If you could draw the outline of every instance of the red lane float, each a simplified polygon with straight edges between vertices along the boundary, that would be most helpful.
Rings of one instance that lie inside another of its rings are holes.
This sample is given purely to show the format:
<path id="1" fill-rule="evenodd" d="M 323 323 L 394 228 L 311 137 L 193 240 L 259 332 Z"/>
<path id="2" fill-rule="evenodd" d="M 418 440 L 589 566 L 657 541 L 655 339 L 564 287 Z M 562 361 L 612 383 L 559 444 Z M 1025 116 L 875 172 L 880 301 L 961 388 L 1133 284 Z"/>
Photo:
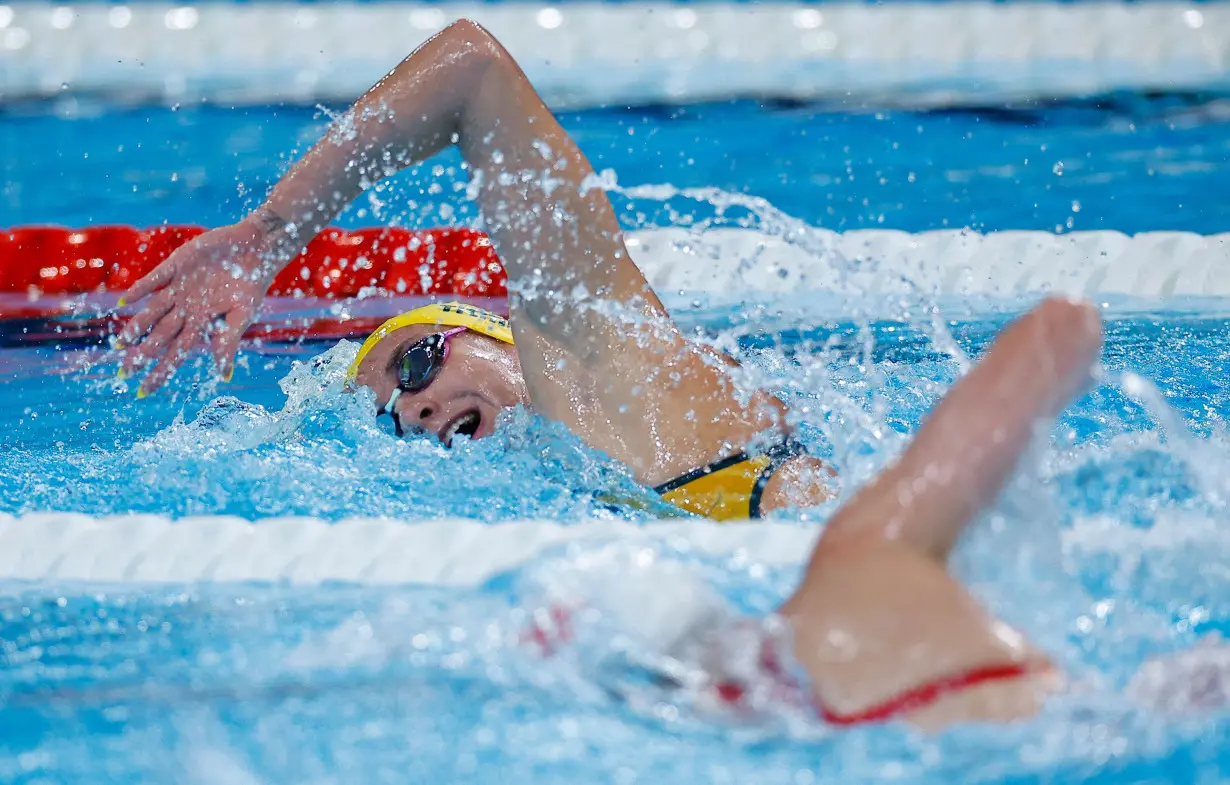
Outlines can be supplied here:
<path id="1" fill-rule="evenodd" d="M 501 298 L 507 295 L 505 271 L 485 233 L 461 228 L 418 230 L 377 228 L 353 230 L 325 229 L 276 277 L 269 291 L 271 296 L 337 298 L 356 296 L 364 288 L 379 288 L 398 295 L 448 295 Z M 195 226 L 166 226 L 144 229 L 122 226 L 100 226 L 78 229 L 47 226 L 0 229 L 0 294 L 20 293 L 35 298 L 40 296 L 124 291 L 178 248 L 206 230 Z"/>

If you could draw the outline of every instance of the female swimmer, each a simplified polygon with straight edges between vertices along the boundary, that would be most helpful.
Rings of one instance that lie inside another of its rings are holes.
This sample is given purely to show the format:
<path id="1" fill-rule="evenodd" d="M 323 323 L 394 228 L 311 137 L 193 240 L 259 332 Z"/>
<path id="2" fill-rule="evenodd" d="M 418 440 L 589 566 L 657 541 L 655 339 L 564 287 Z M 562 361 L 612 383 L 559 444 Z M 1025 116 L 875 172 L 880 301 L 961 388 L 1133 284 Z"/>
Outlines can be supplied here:
<path id="1" fill-rule="evenodd" d="M 630 467 L 638 481 L 661 490 L 667 499 L 697 513 L 718 518 L 749 518 L 782 506 L 814 505 L 829 496 L 825 484 L 798 480 L 826 470 L 788 438 L 782 402 L 764 392 L 741 398 L 730 378 L 733 361 L 684 339 L 626 250 L 613 207 L 602 188 L 591 185 L 593 170 L 505 50 L 479 26 L 462 20 L 424 44 L 358 101 L 276 186 L 265 203 L 243 222 L 198 236 L 131 288 L 127 301 L 153 295 L 118 336 L 126 350 L 121 373 L 133 373 L 161 355 L 138 389 L 138 397 L 159 387 L 207 332 L 223 379 L 230 377 L 234 352 L 274 276 L 355 197 L 380 179 L 456 143 L 470 168 L 487 230 L 509 274 L 511 331 L 496 317 L 473 310 L 404 315 L 378 330 L 355 371 L 358 384 L 370 387 L 401 428 L 430 430 L 446 441 L 458 432 L 480 437 L 491 434 L 501 409 L 526 403 L 544 417 L 562 422 L 589 444 Z M 434 337 L 442 326 L 470 328 Z"/>
<path id="2" fill-rule="evenodd" d="M 274 275 L 354 197 L 383 177 L 456 143 L 469 164 L 488 232 L 510 276 L 510 322 L 465 308 L 440 306 L 394 319 L 370 338 L 353 373 L 402 427 L 427 429 L 446 441 L 459 432 L 488 435 L 501 409 L 520 403 L 567 425 L 587 443 L 630 466 L 637 478 L 701 513 L 741 516 L 826 498 L 828 471 L 791 445 L 781 402 L 763 392 L 742 400 L 730 378 L 730 361 L 684 339 L 627 253 L 612 206 L 600 188 L 591 186 L 592 169 L 503 48 L 479 26 L 462 20 L 427 42 L 369 91 L 279 183 L 261 208 L 236 225 L 208 232 L 178 251 L 131 289 L 126 299 L 151 298 L 121 332 L 126 373 L 156 361 L 138 392 L 154 391 L 207 333 L 222 377 L 228 379 L 236 348 Z M 1087 383 L 1102 341 L 1098 314 L 1086 305 L 1051 299 L 1006 329 L 983 359 L 934 410 L 902 457 L 832 517 L 798 589 L 780 610 L 793 629 L 793 654 L 805 670 L 818 712 L 837 724 L 900 717 L 928 727 L 969 720 L 1006 720 L 1030 715 L 1059 680 L 1054 668 L 1018 634 L 985 613 L 945 569 L 946 557 L 963 528 L 998 492 L 1033 434 Z M 771 671 L 777 655 L 767 647 L 762 658 Z M 767 431 L 769 448 L 749 448 Z M 738 685 L 723 684 L 724 694 L 737 698 Z"/>

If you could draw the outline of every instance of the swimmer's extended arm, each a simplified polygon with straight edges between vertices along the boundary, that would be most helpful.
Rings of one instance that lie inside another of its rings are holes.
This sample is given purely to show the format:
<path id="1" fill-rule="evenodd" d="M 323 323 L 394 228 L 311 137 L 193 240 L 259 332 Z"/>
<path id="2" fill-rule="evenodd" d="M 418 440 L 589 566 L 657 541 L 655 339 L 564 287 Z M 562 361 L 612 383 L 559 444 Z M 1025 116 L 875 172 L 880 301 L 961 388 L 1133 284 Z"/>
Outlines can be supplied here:
<path id="1" fill-rule="evenodd" d="M 584 155 L 555 119 L 509 54 L 481 27 L 462 20 L 425 44 L 359 101 L 343 121 L 276 187 L 265 208 L 295 223 L 310 212 L 309 235 L 318 230 L 366 184 L 456 142 L 471 170 L 486 228 L 510 275 L 510 307 L 521 365 L 534 406 L 542 415 L 562 421 L 592 445 L 631 466 L 640 480 L 655 485 L 739 448 L 758 432 L 775 425 L 780 412 L 766 396 L 745 407 L 736 400 L 725 364 L 701 353 L 682 338 L 628 253 L 612 206 Z"/>
<path id="2" fill-rule="evenodd" d="M 456 143 L 471 168 L 487 230 L 510 275 L 510 302 L 519 355 L 533 404 L 543 415 L 562 421 L 592 445 L 629 465 L 643 483 L 658 484 L 742 448 L 758 432 L 781 427 L 782 404 L 761 393 L 744 402 L 736 395 L 727 361 L 688 343 L 679 333 L 627 252 L 611 202 L 593 180 L 593 168 L 549 111 L 509 54 L 481 27 L 462 20 L 427 42 L 369 91 L 281 181 L 249 221 L 262 229 L 270 267 L 281 266 L 352 200 L 378 180 Z"/>
<path id="3" fill-rule="evenodd" d="M 956 384 L 929 416 L 904 454 L 832 517 L 816 547 L 799 588 L 780 610 L 792 622 L 796 657 L 807 670 L 820 703 L 840 713 L 855 714 L 925 684 L 990 668 L 1018 666 L 1021 674 L 975 689 L 956 690 L 911 718 L 930 726 L 961 720 L 1008 719 L 1033 713 L 1041 691 L 1054 687 L 1047 660 L 1007 626 L 992 619 L 946 571 L 947 557 L 962 530 L 996 498 L 1037 431 L 1051 427 L 1053 417 L 1088 384 L 1101 347 L 1100 319 L 1094 307 L 1053 298 L 1009 326 L 972 371 Z"/>
<path id="4" fill-rule="evenodd" d="M 937 560 L 944 561 L 959 535 L 975 515 L 993 502 L 1038 429 L 1049 429 L 1055 416 L 1089 383 L 1101 346 L 1101 321 L 1095 307 L 1053 297 L 1007 327 L 971 372 L 955 384 L 930 414 L 903 455 L 836 514 L 826 528 L 822 546 L 861 538 L 896 539 Z"/>

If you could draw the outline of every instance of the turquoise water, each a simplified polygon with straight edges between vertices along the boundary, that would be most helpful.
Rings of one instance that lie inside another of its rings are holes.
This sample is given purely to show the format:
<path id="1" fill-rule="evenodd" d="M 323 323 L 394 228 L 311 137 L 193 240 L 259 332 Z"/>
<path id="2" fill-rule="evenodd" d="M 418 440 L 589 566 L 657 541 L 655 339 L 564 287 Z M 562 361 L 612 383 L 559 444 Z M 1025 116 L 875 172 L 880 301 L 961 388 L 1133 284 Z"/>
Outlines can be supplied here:
<path id="1" fill-rule="evenodd" d="M 627 473 L 587 450 L 569 435 L 522 412 L 512 412 L 497 438 L 446 450 L 429 439 L 398 441 L 387 423 L 369 418 L 370 402 L 353 395 L 319 395 L 311 378 L 311 360 L 331 344 L 275 345 L 242 353 L 232 385 L 214 382 L 203 354 L 161 395 L 138 402 L 131 382 L 117 382 L 103 349 L 26 346 L 0 350 L 0 405 L 9 425 L 0 436 L 6 459 L 0 469 L 0 512 L 72 511 L 98 515 L 136 511 L 173 515 L 227 514 L 250 518 L 299 514 L 337 520 L 353 516 L 426 518 L 447 515 L 487 520 L 528 517 L 563 520 L 604 510 L 591 494 L 608 484 L 631 489 Z M 812 450 L 845 463 L 894 450 L 955 376 L 957 362 L 937 350 L 927 328 L 887 319 L 863 327 L 800 310 L 775 319 L 777 330 L 765 333 L 727 309 L 676 310 L 687 329 L 743 348 L 752 382 L 778 389 L 791 404 Z M 1218 373 L 1227 359 L 1226 322 L 1217 315 L 1165 312 L 1151 316 L 1124 315 L 1110 322 L 1106 353 L 1110 376 L 1131 369 L 1155 380 L 1194 431 L 1211 435 L 1230 412 L 1230 396 Z M 1107 383 L 1067 412 L 1062 425 L 1079 442 L 1103 443 L 1153 427 L 1148 413 Z M 1003 322 L 1003 315 L 951 323 L 952 336 L 967 354 L 980 351 Z M 1145 500 L 1134 495 L 1121 500 L 1101 499 L 1125 515 Z M 1191 496 L 1182 486 L 1162 489 L 1170 497 Z M 877 438 L 868 416 L 886 430 Z"/>
<path id="2" fill-rule="evenodd" d="M 1219 562 L 1227 547 L 1226 367 L 1230 310 L 1222 301 L 1180 304 L 1119 301 L 1109 303 L 1104 378 L 1067 412 L 997 506 L 961 545 L 953 565 L 984 602 L 1055 655 L 1082 688 L 1027 724 L 959 729 L 924 739 L 892 725 L 835 733 L 783 706 L 753 720 L 704 716 L 675 694 L 628 690 L 627 632 L 617 614 L 585 628 L 564 655 L 546 662 L 521 644 L 527 616 L 542 605 L 545 584 L 601 553 L 627 560 L 627 544 L 593 544 L 547 554 L 470 588 L 185 584 L 0 583 L 0 782 L 773 782 L 920 782 L 1215 781 L 1230 774 L 1225 711 L 1174 717 L 1139 710 L 1122 689 L 1144 658 L 1186 648 L 1230 622 L 1230 593 Z M 656 511 L 607 506 L 595 494 L 638 491 L 623 469 L 525 412 L 510 413 L 497 438 L 445 449 L 427 439 L 398 440 L 369 416 L 369 400 L 332 391 L 327 381 L 353 345 L 248 343 L 231 385 L 213 383 L 204 357 L 194 358 L 165 393 L 137 402 L 131 383 L 117 382 L 96 322 L 82 324 L 0 323 L 0 514 L 70 511 L 96 516 L 142 512 L 170 516 L 393 518 L 410 527 L 425 521 L 625 518 L 652 528 Z M 666 183 L 755 193 L 802 221 L 830 227 L 1222 230 L 1227 209 L 1219 182 L 1227 142 L 1215 107 L 1139 99 L 1127 106 L 1073 105 L 1030 112 L 834 114 L 805 107 L 730 106 L 595 113 L 565 119 L 599 166 L 615 166 L 622 184 Z M 934 401 L 1024 301 L 971 305 L 920 298 L 858 301 L 756 296 L 748 311 L 671 291 L 667 301 L 685 328 L 736 353 L 747 367 L 742 383 L 776 390 L 792 404 L 803 440 L 838 468 L 846 495 L 894 455 Z M 139 110 L 62 117 L 12 112 L 0 117 L 4 223 L 220 222 L 240 216 L 321 121 L 304 110 Z M 714 589 L 733 612 L 766 613 L 795 585 L 798 567 L 768 567 L 739 556 L 703 557 L 666 542 L 656 554 Z M 473 218 L 464 202 L 446 216 L 444 196 L 463 175 L 450 161 L 425 166 L 344 217 L 352 226 L 387 220 L 422 226 Z M 627 226 L 757 224 L 764 216 L 721 215 L 714 205 L 616 197 Z M 595 597 L 640 585 L 657 601 L 674 596 L 660 574 L 597 570 L 582 582 Z M 797 527 L 820 527 L 832 508 L 781 515 Z M 771 138 L 774 166 L 753 163 Z M 1132 372 L 1158 385 L 1133 386 Z"/>
<path id="3" fill-rule="evenodd" d="M 1230 623 L 1230 593 L 1218 565 L 1225 511 L 1223 429 L 1230 398 L 1217 376 L 1227 359 L 1226 316 L 1212 311 L 1144 313 L 1124 307 L 1109 320 L 1105 380 L 1062 417 L 1050 442 L 957 555 L 956 568 L 986 602 L 1049 649 L 1090 691 L 1054 702 L 1040 719 L 1010 728 L 962 728 L 928 740 L 892 726 L 838 732 L 785 710 L 751 721 L 705 716 L 667 692 L 628 699 L 620 657 L 627 633 L 614 621 L 588 628 L 563 657 L 546 662 L 519 642 L 546 580 L 611 544 L 548 554 L 472 589 L 238 585 L 153 586 L 10 583 L 1 587 L 0 777 L 13 782 L 229 781 L 552 782 L 592 781 L 795 782 L 1162 780 L 1225 774 L 1226 714 L 1180 719 L 1144 714 L 1118 692 L 1145 657 L 1183 648 Z M 499 437 L 446 450 L 427 439 L 399 441 L 367 417 L 364 399 L 321 389 L 330 358 L 347 347 L 308 345 L 249 350 L 224 397 L 197 367 L 168 394 L 139 402 L 110 377 L 97 349 L 12 348 L 1 351 L 0 403 L 11 424 L 1 438 L 0 511 L 75 510 L 96 515 L 144 510 L 169 515 L 393 517 L 413 522 L 455 516 L 480 519 L 628 517 L 652 526 L 651 514 L 598 505 L 591 494 L 627 481 L 625 474 L 566 435 L 522 413 L 511 415 Z M 766 334 L 720 308 L 690 310 L 675 304 L 683 324 L 715 340 L 735 343 L 755 382 L 780 390 L 800 414 L 804 438 L 839 467 L 847 491 L 891 455 L 958 371 L 958 360 L 936 349 L 936 327 L 889 320 L 861 326 L 791 307 Z M 768 568 L 737 557 L 703 557 L 663 544 L 659 560 L 682 564 L 739 612 L 769 612 L 794 586 L 798 567 Z M 962 353 L 977 354 L 1007 315 L 944 323 Z M 1143 406 L 1122 391 L 1123 370 L 1154 378 L 1167 405 Z M 634 578 L 598 571 L 584 579 L 595 596 Z M 824 510 L 782 518 L 822 520 Z M 1167 434 L 1157 418 L 1183 423 Z"/>

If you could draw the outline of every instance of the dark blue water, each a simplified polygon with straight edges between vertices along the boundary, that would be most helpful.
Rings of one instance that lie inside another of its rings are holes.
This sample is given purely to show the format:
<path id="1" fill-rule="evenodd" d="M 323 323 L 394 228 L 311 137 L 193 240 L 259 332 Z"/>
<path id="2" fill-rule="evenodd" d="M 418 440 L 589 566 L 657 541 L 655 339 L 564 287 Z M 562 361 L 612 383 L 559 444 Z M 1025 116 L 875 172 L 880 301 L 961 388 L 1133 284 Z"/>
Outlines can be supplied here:
<path id="1" fill-rule="evenodd" d="M 686 107 L 613 109 L 563 114 L 562 120 L 598 169 L 614 169 L 621 185 L 664 184 L 711 187 L 763 197 L 788 214 L 831 229 L 888 228 L 915 231 L 943 228 L 1069 230 L 1112 229 L 1130 233 L 1160 229 L 1215 233 L 1230 228 L 1230 194 L 1224 187 L 1230 168 L 1230 116 L 1224 103 L 1190 96 L 1149 98 L 1124 94 L 1086 102 L 930 113 L 743 102 Z M 297 107 L 140 109 L 92 112 L 80 107 L 72 119 L 29 107 L 0 115 L 0 226 L 45 222 L 67 224 L 187 222 L 214 225 L 235 221 L 258 203 L 281 172 L 319 136 L 326 120 L 318 110 Z M 456 155 L 446 155 L 403 174 L 351 208 L 340 221 L 349 227 L 393 222 L 422 227 L 475 220 L 473 207 L 455 192 L 466 176 Z M 635 228 L 712 219 L 712 206 L 681 200 L 669 203 L 633 203 L 616 195 L 625 226 Z M 747 215 L 731 213 L 724 222 L 746 221 Z"/>

